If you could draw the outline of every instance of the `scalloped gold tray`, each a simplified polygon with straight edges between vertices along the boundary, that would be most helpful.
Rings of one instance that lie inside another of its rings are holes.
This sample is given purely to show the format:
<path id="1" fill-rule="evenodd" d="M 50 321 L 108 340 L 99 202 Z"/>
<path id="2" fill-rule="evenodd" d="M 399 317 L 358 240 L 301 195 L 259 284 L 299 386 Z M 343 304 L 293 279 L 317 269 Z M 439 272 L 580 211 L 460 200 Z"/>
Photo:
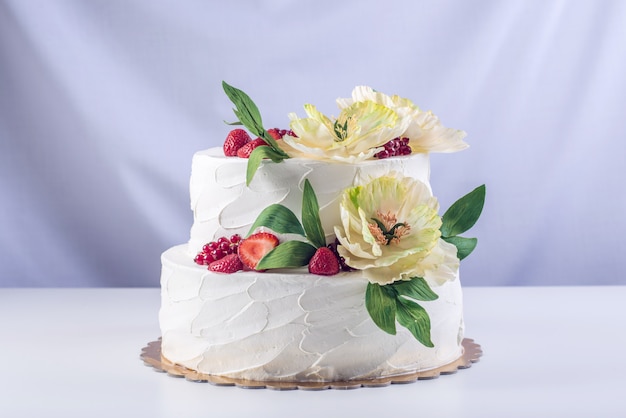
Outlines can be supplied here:
<path id="1" fill-rule="evenodd" d="M 402 384 L 411 383 L 421 380 L 433 379 L 443 375 L 454 374 L 459 370 L 469 368 L 473 363 L 478 362 L 483 353 L 480 345 L 471 340 L 466 338 L 461 342 L 465 352 L 458 359 L 453 362 L 435 369 L 406 374 L 373 379 L 329 382 L 297 382 L 275 381 L 257 381 L 238 379 L 200 373 L 171 362 L 161 355 L 161 339 L 149 343 L 142 350 L 140 357 L 146 366 L 153 367 L 156 371 L 166 373 L 173 377 L 183 377 L 187 380 L 195 382 L 208 383 L 219 386 L 234 386 L 251 389 L 296 390 L 353 389 L 363 387 L 382 387 L 394 384 Z"/>

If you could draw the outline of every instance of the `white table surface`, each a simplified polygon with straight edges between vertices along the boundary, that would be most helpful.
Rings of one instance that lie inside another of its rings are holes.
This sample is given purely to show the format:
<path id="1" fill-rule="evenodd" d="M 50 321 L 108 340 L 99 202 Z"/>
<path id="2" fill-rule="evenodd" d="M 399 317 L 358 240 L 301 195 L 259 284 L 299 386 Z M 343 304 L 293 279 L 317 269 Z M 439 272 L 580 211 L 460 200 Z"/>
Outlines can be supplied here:
<path id="1" fill-rule="evenodd" d="M 216 386 L 173 378 L 144 366 L 138 357 L 143 346 L 159 337 L 158 312 L 160 302 L 158 289 L 0 289 L 0 357 L 3 369 L 0 375 L 0 417 L 294 417 L 626 417 L 626 286 L 614 287 L 591 287 L 465 288 L 465 314 L 467 334 L 482 346 L 485 355 L 472 368 L 451 375 L 404 385 L 348 390 L 302 391 L 278 391 Z"/>

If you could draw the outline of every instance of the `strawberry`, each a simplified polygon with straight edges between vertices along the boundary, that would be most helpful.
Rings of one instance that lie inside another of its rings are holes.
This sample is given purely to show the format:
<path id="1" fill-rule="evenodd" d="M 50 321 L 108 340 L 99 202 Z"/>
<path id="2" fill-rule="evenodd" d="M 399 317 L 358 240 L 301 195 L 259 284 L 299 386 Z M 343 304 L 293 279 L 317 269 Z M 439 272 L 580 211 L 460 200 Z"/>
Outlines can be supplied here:
<path id="1" fill-rule="evenodd" d="M 224 156 L 237 156 L 237 151 L 251 140 L 250 136 L 245 130 L 241 129 L 233 129 L 227 136 L 223 145 Z"/>
<path id="2" fill-rule="evenodd" d="M 279 129 L 277 128 L 272 128 L 267 130 L 267 131 L 275 140 L 279 140 L 282 139 L 283 135 Z"/>
<path id="3" fill-rule="evenodd" d="M 308 271 L 313 274 L 328 276 L 337 274 L 340 270 L 340 264 L 338 259 L 332 250 L 327 247 L 319 247 L 309 262 Z"/>
<path id="4" fill-rule="evenodd" d="M 294 137 L 296 136 L 293 131 L 284 129 L 272 128 L 267 130 L 268 133 L 276 140 L 280 140 L 286 135 L 288 135 Z"/>
<path id="5" fill-rule="evenodd" d="M 211 262 L 208 267 L 210 271 L 229 274 L 234 273 L 243 269 L 243 265 L 237 254 L 230 254 L 218 260 Z"/>
<path id="6" fill-rule="evenodd" d="M 249 237 L 240 242 L 238 252 L 239 257 L 244 265 L 254 270 L 261 259 L 262 258 L 273 249 L 278 246 L 279 242 L 278 238 L 273 234 L 266 232 L 259 232 L 249 236 Z"/>
<path id="7" fill-rule="evenodd" d="M 247 143 L 238 150 L 237 151 L 236 155 L 241 158 L 249 158 L 253 150 L 258 147 L 263 145 L 267 145 L 264 140 L 260 138 L 256 138 L 256 139 L 251 141 Z"/>

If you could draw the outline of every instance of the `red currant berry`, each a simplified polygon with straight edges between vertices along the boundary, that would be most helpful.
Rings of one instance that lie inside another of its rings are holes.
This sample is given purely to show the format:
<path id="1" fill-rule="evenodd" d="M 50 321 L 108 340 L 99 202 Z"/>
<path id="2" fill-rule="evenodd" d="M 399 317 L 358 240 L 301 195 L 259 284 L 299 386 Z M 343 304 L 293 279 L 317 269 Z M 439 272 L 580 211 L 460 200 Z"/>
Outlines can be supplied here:
<path id="1" fill-rule="evenodd" d="M 199 265 L 204 265 L 205 259 L 205 257 L 203 253 L 200 253 L 196 255 L 194 259 L 194 262 Z"/>
<path id="2" fill-rule="evenodd" d="M 222 258 L 226 255 L 227 255 L 225 252 L 219 249 L 218 249 L 211 251 L 211 256 L 215 259 L 213 260 L 218 260 Z"/>

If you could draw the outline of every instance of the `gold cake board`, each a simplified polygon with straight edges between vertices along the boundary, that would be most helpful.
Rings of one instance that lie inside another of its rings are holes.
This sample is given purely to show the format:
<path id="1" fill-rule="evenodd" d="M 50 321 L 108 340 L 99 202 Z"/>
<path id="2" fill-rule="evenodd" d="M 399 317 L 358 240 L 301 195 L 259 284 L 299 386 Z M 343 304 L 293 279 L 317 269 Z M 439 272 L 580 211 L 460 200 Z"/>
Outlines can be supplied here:
<path id="1" fill-rule="evenodd" d="M 370 379 L 329 382 L 300 382 L 278 381 L 256 381 L 231 378 L 200 373 L 171 362 L 161 355 L 161 339 L 149 343 L 142 350 L 140 357 L 146 366 L 153 367 L 156 371 L 166 373 L 173 377 L 183 377 L 187 380 L 195 382 L 208 383 L 219 386 L 234 386 L 251 389 L 296 390 L 353 389 L 364 387 L 384 387 L 393 384 L 402 384 L 411 383 L 421 380 L 433 379 L 443 375 L 453 374 L 460 370 L 468 368 L 474 363 L 479 361 L 482 354 L 481 346 L 470 339 L 466 338 L 462 342 L 464 352 L 458 359 L 453 362 L 435 369 L 393 376 Z"/>

